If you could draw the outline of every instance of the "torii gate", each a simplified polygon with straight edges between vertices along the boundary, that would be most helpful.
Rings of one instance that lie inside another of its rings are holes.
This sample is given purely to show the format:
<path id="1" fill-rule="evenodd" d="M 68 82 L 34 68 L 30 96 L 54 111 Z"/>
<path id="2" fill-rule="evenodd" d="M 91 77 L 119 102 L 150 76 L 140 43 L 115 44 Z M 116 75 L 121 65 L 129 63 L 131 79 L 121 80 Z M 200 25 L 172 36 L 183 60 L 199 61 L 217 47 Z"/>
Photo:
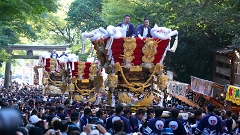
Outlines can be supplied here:
<path id="1" fill-rule="evenodd" d="M 11 65 L 11 59 L 35 59 L 39 59 L 39 56 L 33 55 L 33 50 L 39 50 L 48 51 L 52 52 L 55 48 L 56 51 L 67 51 L 65 50 L 71 46 L 69 44 L 63 45 L 39 45 L 21 44 L 9 44 L 9 45 L 5 47 L 5 51 L 6 49 L 8 53 L 11 54 L 11 58 L 8 62 L 6 62 L 5 70 L 4 87 L 5 88 L 9 88 L 10 77 Z M 12 50 L 26 50 L 26 55 L 14 55 L 12 54 Z"/>

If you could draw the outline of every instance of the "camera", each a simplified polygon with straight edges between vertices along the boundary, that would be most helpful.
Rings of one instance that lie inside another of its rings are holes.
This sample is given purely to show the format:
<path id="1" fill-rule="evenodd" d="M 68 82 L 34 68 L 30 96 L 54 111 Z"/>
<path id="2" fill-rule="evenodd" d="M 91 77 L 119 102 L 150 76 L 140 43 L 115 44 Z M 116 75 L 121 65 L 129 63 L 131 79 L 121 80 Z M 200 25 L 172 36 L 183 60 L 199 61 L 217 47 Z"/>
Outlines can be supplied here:
<path id="1" fill-rule="evenodd" d="M 91 129 L 93 130 L 97 130 L 97 125 L 93 124 Z"/>

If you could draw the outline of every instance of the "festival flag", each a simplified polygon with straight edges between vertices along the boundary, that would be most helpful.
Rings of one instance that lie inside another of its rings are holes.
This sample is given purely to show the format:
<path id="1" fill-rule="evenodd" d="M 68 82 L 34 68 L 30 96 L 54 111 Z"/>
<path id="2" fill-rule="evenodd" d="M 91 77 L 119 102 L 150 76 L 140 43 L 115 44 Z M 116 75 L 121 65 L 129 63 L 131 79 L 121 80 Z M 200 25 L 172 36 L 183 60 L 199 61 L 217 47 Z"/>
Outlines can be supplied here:
<path id="1" fill-rule="evenodd" d="M 214 82 L 206 80 L 191 76 L 191 89 L 196 92 L 204 95 L 213 97 L 213 88 Z"/>
<path id="2" fill-rule="evenodd" d="M 240 87 L 232 86 L 234 85 L 229 85 L 227 91 L 226 96 L 226 100 L 230 101 L 237 104 L 238 105 L 240 105 L 240 92 L 239 94 L 240 90 Z"/>
<path id="3" fill-rule="evenodd" d="M 182 96 L 186 97 L 185 96 L 186 91 L 188 88 L 189 84 L 179 82 L 175 81 L 170 81 L 169 80 L 167 89 L 168 93 L 177 95 Z"/>

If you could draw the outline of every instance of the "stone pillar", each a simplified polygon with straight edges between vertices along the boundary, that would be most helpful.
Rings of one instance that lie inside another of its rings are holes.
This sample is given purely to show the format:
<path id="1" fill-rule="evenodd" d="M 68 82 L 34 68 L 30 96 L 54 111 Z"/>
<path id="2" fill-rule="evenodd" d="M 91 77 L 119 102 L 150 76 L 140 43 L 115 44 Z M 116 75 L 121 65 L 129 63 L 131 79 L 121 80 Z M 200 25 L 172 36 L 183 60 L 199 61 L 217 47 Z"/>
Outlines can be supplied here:
<path id="1" fill-rule="evenodd" d="M 5 71 L 4 85 L 4 88 L 8 89 L 9 87 L 10 80 L 11 78 L 10 79 L 11 65 L 11 58 L 6 62 Z M 10 55 L 12 51 L 11 50 L 7 50 L 7 51 Z"/>

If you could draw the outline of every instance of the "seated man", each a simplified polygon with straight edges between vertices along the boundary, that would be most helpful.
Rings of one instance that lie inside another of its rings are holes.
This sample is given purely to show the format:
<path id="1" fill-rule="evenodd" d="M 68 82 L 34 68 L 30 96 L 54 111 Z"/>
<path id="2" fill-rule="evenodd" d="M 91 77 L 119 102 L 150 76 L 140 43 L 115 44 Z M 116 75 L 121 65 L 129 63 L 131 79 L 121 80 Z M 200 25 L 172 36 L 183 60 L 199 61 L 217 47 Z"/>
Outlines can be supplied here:
<path id="1" fill-rule="evenodd" d="M 122 28 L 122 37 L 135 37 L 135 29 L 133 24 L 131 23 L 130 22 L 130 16 L 131 15 L 127 14 L 124 16 L 124 21 L 116 25 Z"/>
<path id="2" fill-rule="evenodd" d="M 54 48 L 53 53 L 51 53 L 50 57 L 53 58 L 57 59 L 58 58 L 59 58 L 58 54 L 57 54 L 55 49 Z"/>
<path id="3" fill-rule="evenodd" d="M 150 32 L 151 30 L 151 28 L 149 26 L 149 20 L 148 19 L 144 19 L 143 24 L 139 25 L 137 30 L 137 34 L 139 38 L 143 38 L 152 37 Z"/>
<path id="4" fill-rule="evenodd" d="M 68 57 L 68 55 L 63 51 L 61 55 L 60 56 L 60 57 L 64 56 Z"/>

